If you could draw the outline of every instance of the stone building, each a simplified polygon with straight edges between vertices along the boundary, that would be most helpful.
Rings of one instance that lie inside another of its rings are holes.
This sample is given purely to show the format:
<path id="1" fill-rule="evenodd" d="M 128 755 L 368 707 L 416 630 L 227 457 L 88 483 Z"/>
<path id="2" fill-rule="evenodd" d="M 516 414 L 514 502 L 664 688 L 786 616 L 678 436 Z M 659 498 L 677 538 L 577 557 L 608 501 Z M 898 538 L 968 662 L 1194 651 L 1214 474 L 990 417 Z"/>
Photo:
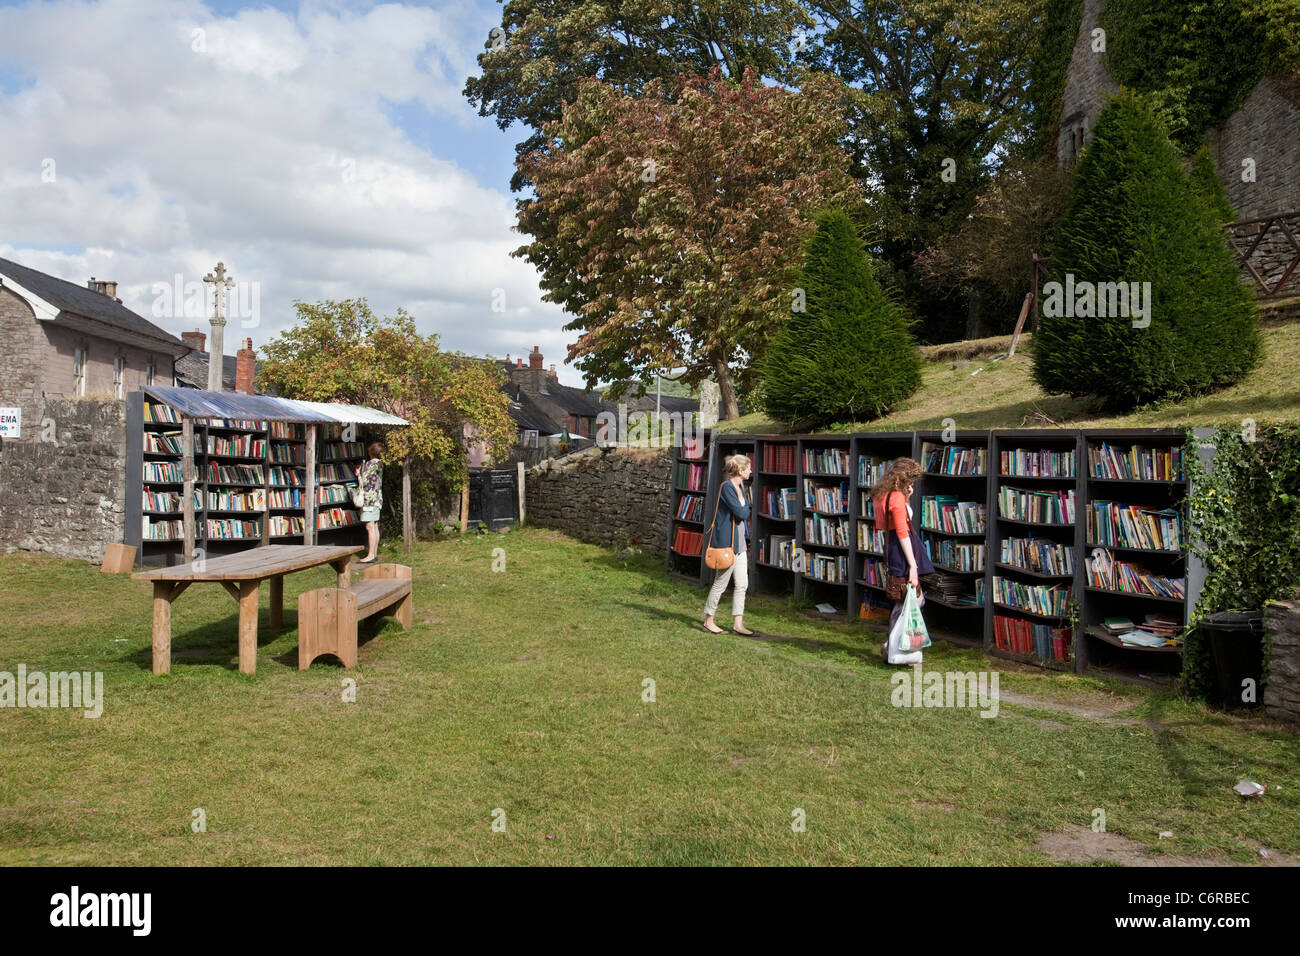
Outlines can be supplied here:
<path id="1" fill-rule="evenodd" d="M 1205 130 L 1216 166 L 1239 222 L 1300 211 L 1300 77 L 1272 75 L 1263 77 L 1240 107 L 1218 126 Z M 1105 100 L 1119 88 L 1105 67 L 1105 56 L 1093 50 L 1092 32 L 1099 26 L 1104 0 L 1084 0 L 1082 19 L 1069 66 L 1056 151 L 1060 162 L 1072 162 L 1090 139 Z M 1251 176 L 1242 176 L 1243 163 L 1250 160 Z"/>
<path id="2" fill-rule="evenodd" d="M 21 409 L 19 440 L 37 439 L 46 399 L 120 398 L 146 384 L 174 385 L 175 362 L 190 350 L 184 342 L 126 308 L 116 296 L 116 282 L 91 279 L 85 287 L 37 271 L 0 258 L 0 407 Z"/>

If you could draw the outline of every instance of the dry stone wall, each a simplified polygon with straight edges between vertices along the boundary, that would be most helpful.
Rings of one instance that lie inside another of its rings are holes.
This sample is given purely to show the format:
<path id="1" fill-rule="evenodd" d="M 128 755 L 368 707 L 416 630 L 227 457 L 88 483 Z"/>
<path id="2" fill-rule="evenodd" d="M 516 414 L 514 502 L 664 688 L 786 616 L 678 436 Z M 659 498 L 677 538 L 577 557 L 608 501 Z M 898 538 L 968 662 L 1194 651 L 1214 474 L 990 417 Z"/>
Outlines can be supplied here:
<path id="1" fill-rule="evenodd" d="M 593 448 L 576 454 L 543 462 L 526 473 L 526 523 L 554 528 L 581 540 L 608 546 L 618 543 L 620 528 L 635 540 L 635 546 L 648 553 L 664 555 L 671 500 L 670 475 L 672 449 Z"/>
<path id="2" fill-rule="evenodd" d="M 33 440 L 5 441 L 0 449 L 0 548 L 17 548 L 100 563 L 106 542 L 121 542 L 124 538 L 126 443 L 125 401 L 109 401 L 48 399 L 44 401 L 40 427 L 32 429 Z"/>

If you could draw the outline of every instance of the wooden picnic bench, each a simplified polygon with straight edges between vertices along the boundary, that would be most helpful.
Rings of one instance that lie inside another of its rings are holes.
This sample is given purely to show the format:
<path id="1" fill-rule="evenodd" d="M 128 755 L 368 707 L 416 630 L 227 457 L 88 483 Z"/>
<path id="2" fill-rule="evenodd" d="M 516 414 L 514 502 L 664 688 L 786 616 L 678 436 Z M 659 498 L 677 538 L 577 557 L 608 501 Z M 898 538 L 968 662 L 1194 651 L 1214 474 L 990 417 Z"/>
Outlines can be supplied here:
<path id="1" fill-rule="evenodd" d="M 326 588 L 303 592 L 299 597 L 298 628 L 299 632 L 298 669 L 307 670 L 314 659 L 326 653 L 335 654 L 348 669 L 356 665 L 359 620 L 393 615 L 405 630 L 413 624 L 412 572 L 410 567 L 398 564 L 380 564 L 365 567 L 362 580 L 348 589 Z"/>
<path id="2" fill-rule="evenodd" d="M 153 674 L 164 674 L 170 671 L 171 605 L 192 583 L 209 581 L 219 583 L 237 600 L 239 607 L 238 643 L 239 671 L 248 674 L 255 673 L 260 585 L 263 580 L 270 580 L 270 626 L 279 630 L 283 620 L 283 577 L 287 574 L 329 564 L 336 571 L 338 589 L 348 589 L 351 585 L 351 557 L 363 550 L 362 546 L 325 546 L 269 545 L 247 549 L 234 554 L 200 560 L 186 564 L 133 573 L 132 579 L 151 581 L 154 587 L 152 648 Z"/>

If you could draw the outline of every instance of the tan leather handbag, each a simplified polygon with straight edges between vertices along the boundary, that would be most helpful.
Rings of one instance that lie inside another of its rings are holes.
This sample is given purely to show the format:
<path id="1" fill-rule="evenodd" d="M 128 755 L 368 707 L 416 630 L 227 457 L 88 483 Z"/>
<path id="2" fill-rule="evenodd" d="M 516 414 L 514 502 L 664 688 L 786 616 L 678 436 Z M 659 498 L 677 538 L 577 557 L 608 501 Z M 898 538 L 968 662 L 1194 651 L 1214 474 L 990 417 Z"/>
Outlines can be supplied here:
<path id="1" fill-rule="evenodd" d="M 725 570 L 731 567 L 736 562 L 735 545 L 736 527 L 733 519 L 733 541 L 731 547 L 721 548 L 716 548 L 711 545 L 713 529 L 716 523 L 718 509 L 722 495 L 722 486 L 720 486 L 715 504 L 715 513 L 705 537 L 710 543 L 705 552 L 705 562 L 708 567 L 715 570 Z"/>

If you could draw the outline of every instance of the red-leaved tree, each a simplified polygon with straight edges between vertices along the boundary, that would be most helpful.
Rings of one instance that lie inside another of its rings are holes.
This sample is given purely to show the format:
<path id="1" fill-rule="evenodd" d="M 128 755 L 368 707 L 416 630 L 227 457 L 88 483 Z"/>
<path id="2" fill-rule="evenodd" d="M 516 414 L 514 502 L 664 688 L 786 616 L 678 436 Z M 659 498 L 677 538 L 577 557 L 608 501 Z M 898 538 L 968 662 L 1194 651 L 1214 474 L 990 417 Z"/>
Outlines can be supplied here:
<path id="1" fill-rule="evenodd" d="M 850 206 L 861 201 L 842 147 L 841 86 L 836 80 L 809 75 L 798 90 L 766 86 L 749 70 L 739 82 L 729 81 L 715 68 L 706 76 L 683 76 L 671 90 L 658 81 L 649 82 L 640 96 L 629 97 L 596 80 L 585 81 L 559 121 L 548 126 L 545 146 L 520 158 L 520 170 L 534 186 L 535 198 L 520 210 L 520 228 L 534 240 L 515 251 L 538 267 L 545 296 L 576 316 L 565 328 L 581 331 L 568 356 L 584 372 L 589 385 L 599 381 L 623 382 L 685 366 L 688 385 L 716 375 L 724 419 L 737 417 L 736 385 L 748 386 L 752 365 L 790 311 L 804 243 L 814 230 L 813 213 L 828 205 Z"/>

